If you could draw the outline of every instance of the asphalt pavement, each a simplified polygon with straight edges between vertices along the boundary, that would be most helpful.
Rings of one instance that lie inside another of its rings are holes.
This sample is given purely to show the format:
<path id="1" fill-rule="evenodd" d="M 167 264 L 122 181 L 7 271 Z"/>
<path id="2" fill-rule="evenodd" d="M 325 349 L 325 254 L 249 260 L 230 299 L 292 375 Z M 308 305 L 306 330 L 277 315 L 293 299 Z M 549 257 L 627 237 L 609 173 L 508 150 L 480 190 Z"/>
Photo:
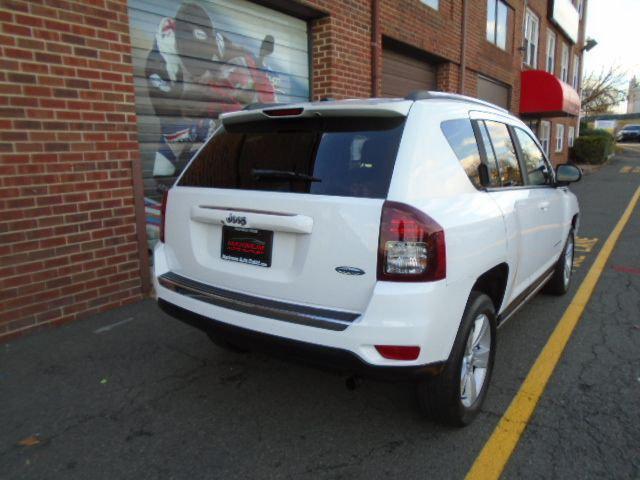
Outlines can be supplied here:
<path id="1" fill-rule="evenodd" d="M 277 360 L 260 354 L 236 354 L 217 349 L 202 333 L 166 316 L 149 300 L 55 329 L 46 330 L 0 345 L 0 478 L 255 478 L 316 479 L 463 478 L 504 412 L 640 182 L 640 149 L 631 148 L 598 171 L 590 174 L 572 188 L 581 200 L 582 216 L 573 287 L 566 297 L 537 296 L 499 331 L 495 371 L 486 404 L 475 423 L 464 429 L 449 429 L 420 417 L 411 385 L 366 381 L 355 391 L 346 390 L 343 376 Z M 532 420 L 505 471 L 505 478 L 640 478 L 640 288 L 640 213 L 637 209 L 626 228 Z"/>

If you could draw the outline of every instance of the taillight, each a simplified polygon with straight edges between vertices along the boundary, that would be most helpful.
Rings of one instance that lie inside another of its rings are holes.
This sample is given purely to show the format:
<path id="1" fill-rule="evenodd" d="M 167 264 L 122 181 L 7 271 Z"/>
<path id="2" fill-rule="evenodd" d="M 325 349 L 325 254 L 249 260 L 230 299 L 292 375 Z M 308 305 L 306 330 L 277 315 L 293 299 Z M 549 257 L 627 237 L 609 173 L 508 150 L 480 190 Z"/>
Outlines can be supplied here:
<path id="1" fill-rule="evenodd" d="M 377 274 L 377 280 L 409 282 L 422 282 L 440 280 L 446 278 L 446 260 L 445 241 L 443 228 L 426 214 L 408 205 L 399 202 L 385 201 L 382 210 L 379 239 Z"/>
<path id="2" fill-rule="evenodd" d="M 168 191 L 164 191 L 163 195 L 161 207 L 160 235 L 159 233 L 160 242 L 165 243 L 165 227 L 166 209 L 168 198 Z"/>
<path id="3" fill-rule="evenodd" d="M 418 358 L 420 351 L 420 346 L 402 346 L 380 345 L 376 345 L 375 347 L 382 357 L 393 360 L 414 360 Z"/>

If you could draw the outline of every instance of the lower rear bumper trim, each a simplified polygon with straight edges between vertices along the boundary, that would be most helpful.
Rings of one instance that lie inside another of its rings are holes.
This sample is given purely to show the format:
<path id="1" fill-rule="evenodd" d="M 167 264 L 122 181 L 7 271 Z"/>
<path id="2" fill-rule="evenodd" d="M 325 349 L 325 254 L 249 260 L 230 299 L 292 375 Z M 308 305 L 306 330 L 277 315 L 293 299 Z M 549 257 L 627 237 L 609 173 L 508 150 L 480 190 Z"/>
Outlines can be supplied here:
<path id="1" fill-rule="evenodd" d="M 381 366 L 369 364 L 353 352 L 339 348 L 329 347 L 281 337 L 251 330 L 222 322 L 190 311 L 162 299 L 158 299 L 158 306 L 167 314 L 177 319 L 212 335 L 219 339 L 227 341 L 234 345 L 242 347 L 252 351 L 258 351 L 302 363 L 311 364 L 322 368 L 365 377 L 388 381 L 396 381 L 417 380 L 424 377 L 436 375 L 442 371 L 444 363 L 436 363 L 412 366 Z"/>

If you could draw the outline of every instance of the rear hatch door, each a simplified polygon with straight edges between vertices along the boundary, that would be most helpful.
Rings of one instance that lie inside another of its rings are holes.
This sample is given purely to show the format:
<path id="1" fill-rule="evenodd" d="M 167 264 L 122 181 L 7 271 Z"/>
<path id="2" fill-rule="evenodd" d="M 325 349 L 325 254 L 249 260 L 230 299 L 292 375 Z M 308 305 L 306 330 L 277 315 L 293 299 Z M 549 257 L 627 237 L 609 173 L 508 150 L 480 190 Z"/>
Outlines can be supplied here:
<path id="1" fill-rule="evenodd" d="M 265 298 L 306 305 L 360 312 L 366 308 L 376 282 L 377 251 L 381 210 L 392 176 L 409 102 L 397 102 L 393 109 L 373 114 L 323 110 L 320 114 L 312 108 L 288 111 L 284 116 L 271 116 L 261 112 L 234 115 L 199 151 L 169 193 L 166 216 L 165 241 L 168 248 L 170 269 L 175 273 L 218 288 Z"/>

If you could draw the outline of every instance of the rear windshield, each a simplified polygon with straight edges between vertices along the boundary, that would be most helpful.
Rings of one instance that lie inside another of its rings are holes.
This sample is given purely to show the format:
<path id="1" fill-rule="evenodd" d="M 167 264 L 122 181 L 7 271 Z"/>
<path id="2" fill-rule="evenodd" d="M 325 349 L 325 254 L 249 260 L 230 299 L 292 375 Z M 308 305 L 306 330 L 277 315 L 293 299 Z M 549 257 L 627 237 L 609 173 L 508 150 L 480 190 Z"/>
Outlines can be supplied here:
<path id="1" fill-rule="evenodd" d="M 404 125 L 404 118 L 383 119 L 379 118 L 343 118 L 279 119 L 230 126 L 217 132 L 191 162 L 178 184 L 182 186 L 305 193 L 324 195 L 372 198 L 386 198 Z"/>

